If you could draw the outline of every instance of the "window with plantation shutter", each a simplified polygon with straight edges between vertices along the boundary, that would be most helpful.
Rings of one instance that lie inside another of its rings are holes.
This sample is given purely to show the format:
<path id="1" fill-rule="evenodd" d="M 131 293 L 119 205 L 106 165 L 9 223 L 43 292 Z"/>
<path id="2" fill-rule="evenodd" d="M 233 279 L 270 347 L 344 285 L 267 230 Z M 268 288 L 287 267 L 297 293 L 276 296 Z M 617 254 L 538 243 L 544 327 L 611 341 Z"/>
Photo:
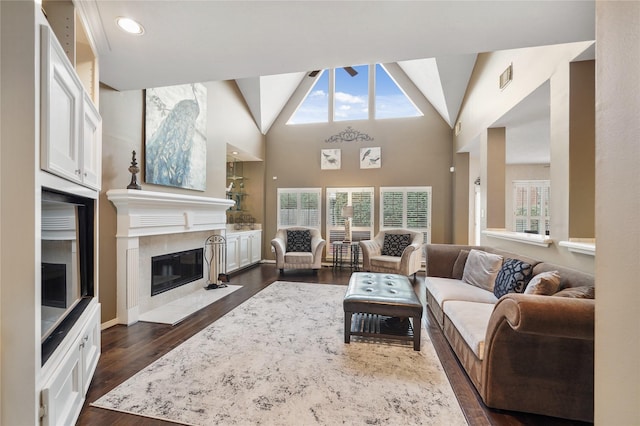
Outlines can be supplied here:
<path id="1" fill-rule="evenodd" d="M 320 229 L 321 225 L 321 188 L 278 188 L 277 193 L 277 212 L 277 228 L 283 228 L 297 226 L 305 226 Z"/>
<path id="2" fill-rule="evenodd" d="M 422 187 L 380 187 L 380 230 L 399 228 L 409 229 L 414 231 L 423 232 L 424 238 L 424 243 L 430 243 L 431 239 L 431 198 L 432 188 L 428 186 Z"/>
<path id="3" fill-rule="evenodd" d="M 533 180 L 531 181 L 513 181 L 514 201 L 513 212 L 514 210 L 514 231 L 539 234 L 548 235 L 550 227 L 549 205 L 550 193 L 550 181 L 546 180 Z"/>
<path id="4" fill-rule="evenodd" d="M 373 236 L 374 198 L 374 188 L 369 187 L 367 188 L 326 188 L 326 228 L 327 254 L 329 257 L 333 257 L 333 247 L 331 243 L 337 241 L 343 241 L 345 237 L 344 219 L 342 216 L 342 207 L 349 205 L 353 206 L 354 212 L 352 220 L 352 241 L 370 240 Z"/>

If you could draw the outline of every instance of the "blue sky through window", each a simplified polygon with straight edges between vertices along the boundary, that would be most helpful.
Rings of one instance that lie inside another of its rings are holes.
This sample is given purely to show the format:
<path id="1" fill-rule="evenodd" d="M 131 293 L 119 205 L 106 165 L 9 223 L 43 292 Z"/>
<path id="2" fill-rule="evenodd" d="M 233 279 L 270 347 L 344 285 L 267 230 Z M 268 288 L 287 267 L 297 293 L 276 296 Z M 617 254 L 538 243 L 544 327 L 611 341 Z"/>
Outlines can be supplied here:
<path id="1" fill-rule="evenodd" d="M 334 121 L 357 120 L 364 120 L 369 118 L 368 85 L 368 65 L 363 65 L 352 67 L 359 73 L 354 76 L 349 75 L 343 68 L 336 68 L 335 73 L 334 115 Z"/>
<path id="2" fill-rule="evenodd" d="M 414 117 L 423 115 L 408 98 L 405 94 L 387 72 L 380 64 L 376 64 L 375 107 L 375 119 L 389 118 Z"/>
<path id="3" fill-rule="evenodd" d="M 334 112 L 332 121 L 361 120 L 369 119 L 369 65 L 361 65 L 352 67 L 359 73 L 352 77 L 342 68 L 336 68 L 335 73 Z M 377 63 L 375 74 L 375 119 L 410 117 L 415 117 L 423 115 L 411 101 L 381 65 Z M 329 100 L 330 96 L 329 79 L 329 70 L 323 70 L 313 86 L 287 124 L 324 123 L 329 122 Z"/>
<path id="4" fill-rule="evenodd" d="M 328 70 L 323 70 L 309 93 L 289 120 L 288 124 L 317 123 L 328 122 L 329 76 Z"/>

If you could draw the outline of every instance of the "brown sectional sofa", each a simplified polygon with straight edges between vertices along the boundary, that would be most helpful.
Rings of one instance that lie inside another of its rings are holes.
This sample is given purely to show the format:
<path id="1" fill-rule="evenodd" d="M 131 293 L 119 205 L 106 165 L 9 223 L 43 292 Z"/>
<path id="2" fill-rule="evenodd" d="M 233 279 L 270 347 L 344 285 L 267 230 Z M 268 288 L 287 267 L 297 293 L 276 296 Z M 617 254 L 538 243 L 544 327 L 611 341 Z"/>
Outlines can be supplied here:
<path id="1" fill-rule="evenodd" d="M 525 261 L 533 266 L 533 276 L 546 271 L 558 271 L 561 278 L 560 289 L 572 287 L 594 287 L 594 277 L 586 273 L 487 247 L 459 245 L 429 244 L 427 248 L 427 276 L 426 281 L 427 305 L 466 372 L 485 404 L 493 408 L 526 412 L 583 421 L 593 421 L 594 347 L 595 299 L 510 293 L 497 299 L 492 292 L 468 284 L 459 279 L 460 266 L 455 264 L 460 251 L 475 249 Z"/>

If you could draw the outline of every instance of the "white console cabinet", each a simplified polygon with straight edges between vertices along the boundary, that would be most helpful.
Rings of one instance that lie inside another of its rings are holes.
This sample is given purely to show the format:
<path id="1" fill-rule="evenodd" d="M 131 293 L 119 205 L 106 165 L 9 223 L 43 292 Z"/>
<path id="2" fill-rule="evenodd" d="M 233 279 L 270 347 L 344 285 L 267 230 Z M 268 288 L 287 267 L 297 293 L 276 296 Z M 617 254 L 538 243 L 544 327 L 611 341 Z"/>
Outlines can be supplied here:
<path id="1" fill-rule="evenodd" d="M 71 343 L 64 354 L 50 361 L 53 365 L 48 366 L 48 378 L 41 391 L 41 422 L 42 426 L 65 425 L 75 424 L 84 402 L 86 393 L 96 368 L 100 354 L 100 304 L 94 303 L 89 305 L 85 314 L 88 318 L 82 325 L 79 331 L 74 334 L 70 333 L 67 337 Z"/>
<path id="2" fill-rule="evenodd" d="M 101 179 L 101 117 L 83 87 L 73 67 L 52 31 L 48 26 L 41 24 L 41 168 L 66 179 L 94 189 L 100 189 Z"/>
<path id="3" fill-rule="evenodd" d="M 228 231 L 226 236 L 227 246 L 227 272 L 232 272 L 250 265 L 260 262 L 262 258 L 261 251 L 262 230 L 251 230 L 249 231 Z"/>

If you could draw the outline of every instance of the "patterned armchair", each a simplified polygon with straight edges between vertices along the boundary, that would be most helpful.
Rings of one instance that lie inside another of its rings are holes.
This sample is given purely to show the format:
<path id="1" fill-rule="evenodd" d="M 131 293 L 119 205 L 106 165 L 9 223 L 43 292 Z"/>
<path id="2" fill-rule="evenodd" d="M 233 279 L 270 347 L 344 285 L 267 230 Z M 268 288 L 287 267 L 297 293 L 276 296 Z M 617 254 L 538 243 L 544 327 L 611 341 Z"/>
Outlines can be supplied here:
<path id="1" fill-rule="evenodd" d="M 280 229 L 276 232 L 275 238 L 271 240 L 271 244 L 275 251 L 276 259 L 276 267 L 280 269 L 280 273 L 284 273 L 284 269 L 312 269 L 316 271 L 321 268 L 322 254 L 326 242 L 322 237 L 318 229 L 301 227 L 290 227 L 292 228 Z"/>
<path id="2" fill-rule="evenodd" d="M 390 230 L 381 231 L 371 240 L 360 241 L 360 246 L 363 256 L 363 269 L 367 271 L 375 272 L 401 274 L 407 276 L 413 274 L 415 280 L 415 274 L 421 268 L 423 239 L 423 233 L 402 229 L 394 229 Z"/>

